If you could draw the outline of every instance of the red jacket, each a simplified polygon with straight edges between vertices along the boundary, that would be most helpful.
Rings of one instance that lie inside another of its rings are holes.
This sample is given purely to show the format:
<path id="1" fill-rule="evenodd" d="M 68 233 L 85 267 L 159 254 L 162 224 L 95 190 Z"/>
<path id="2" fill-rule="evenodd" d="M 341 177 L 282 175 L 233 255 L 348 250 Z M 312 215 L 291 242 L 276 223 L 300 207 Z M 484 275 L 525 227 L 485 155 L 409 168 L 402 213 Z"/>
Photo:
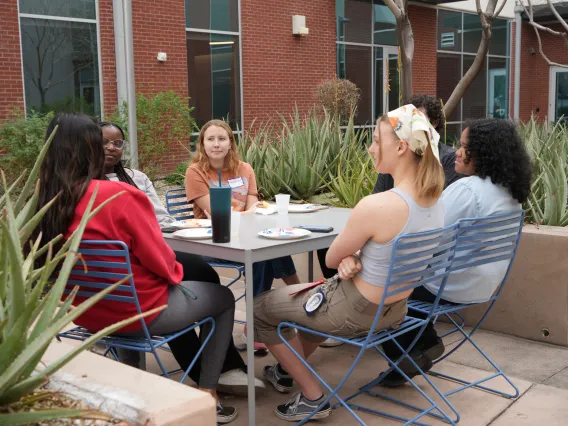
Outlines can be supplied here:
<path id="1" fill-rule="evenodd" d="M 119 240 L 124 242 L 129 250 L 135 286 L 142 312 L 167 304 L 168 285 L 179 285 L 183 276 L 182 266 L 176 262 L 174 253 L 164 240 L 151 203 L 144 193 L 128 184 L 117 182 L 93 180 L 75 210 L 75 215 L 65 236 L 67 238 L 77 228 L 96 187 L 98 184 L 98 192 L 93 209 L 112 196 L 122 191 L 126 192 L 108 203 L 87 225 L 82 240 Z M 73 322 L 92 331 L 98 331 L 112 324 L 137 314 L 136 306 L 132 303 L 102 300 Z M 141 322 L 137 321 L 120 331 L 131 331 L 141 329 Z M 85 298 L 77 296 L 74 305 L 82 302 Z M 146 318 L 146 323 L 150 323 L 158 314 Z M 100 246 L 97 248 L 112 248 L 109 246 Z"/>

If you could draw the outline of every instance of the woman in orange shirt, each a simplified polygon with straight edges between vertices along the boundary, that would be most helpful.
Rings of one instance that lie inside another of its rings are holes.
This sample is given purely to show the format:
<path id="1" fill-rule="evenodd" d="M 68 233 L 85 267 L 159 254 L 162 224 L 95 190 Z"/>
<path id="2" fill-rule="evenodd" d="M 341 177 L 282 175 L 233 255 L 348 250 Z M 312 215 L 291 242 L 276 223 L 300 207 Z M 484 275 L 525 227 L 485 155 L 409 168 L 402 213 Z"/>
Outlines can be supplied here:
<path id="1" fill-rule="evenodd" d="M 221 173 L 222 184 L 232 187 L 232 209 L 239 212 L 246 211 L 256 207 L 258 200 L 257 184 L 254 171 L 249 164 L 241 161 L 237 152 L 236 142 L 232 131 L 228 124 L 220 120 L 211 120 L 202 127 L 198 140 L 196 153 L 192 163 L 186 172 L 186 195 L 189 203 L 193 203 L 195 219 L 204 218 L 210 209 L 209 187 L 219 185 L 219 170 Z M 288 285 L 300 283 L 291 256 L 287 256 L 269 261 L 255 263 L 253 270 L 253 278 L 254 286 L 253 297 L 271 289 L 274 278 L 281 278 Z M 266 346 L 262 344 L 255 344 L 255 350 L 266 351 Z"/>

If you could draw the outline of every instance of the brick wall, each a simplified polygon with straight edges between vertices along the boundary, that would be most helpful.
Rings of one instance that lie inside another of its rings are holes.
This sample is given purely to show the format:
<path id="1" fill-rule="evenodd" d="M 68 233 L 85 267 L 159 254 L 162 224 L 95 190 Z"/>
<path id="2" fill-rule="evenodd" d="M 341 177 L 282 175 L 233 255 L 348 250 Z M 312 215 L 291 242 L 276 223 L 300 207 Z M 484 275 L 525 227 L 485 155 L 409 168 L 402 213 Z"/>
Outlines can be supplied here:
<path id="1" fill-rule="evenodd" d="M 101 49 L 101 62 L 102 74 L 100 78 L 102 86 L 101 94 L 103 102 L 103 116 L 107 117 L 114 112 L 118 102 L 117 95 L 117 82 L 115 52 L 115 41 L 113 15 L 113 0 L 99 0 L 99 25 Z"/>
<path id="2" fill-rule="evenodd" d="M 10 0 L 0 2 L 0 108 L 0 120 L 7 117 L 14 107 L 24 107 L 24 94 L 22 77 L 18 9 L 17 0 Z"/>
<path id="3" fill-rule="evenodd" d="M 436 9 L 417 6 L 409 6 L 409 15 L 415 39 L 415 46 L 413 64 L 413 93 L 436 96 L 437 62 L 437 53 L 436 24 L 437 14 Z"/>
<path id="4" fill-rule="evenodd" d="M 323 80 L 334 77 L 336 70 L 335 2 L 331 0 L 280 0 L 276 2 L 261 0 L 247 0 L 241 2 L 242 14 L 242 44 L 244 112 L 245 127 L 249 126 L 255 118 L 258 122 L 277 117 L 277 113 L 289 114 L 296 104 L 302 114 L 314 105 L 316 86 Z M 311 32 L 307 37 L 292 36 L 292 15 L 306 15 L 306 24 Z"/>
<path id="5" fill-rule="evenodd" d="M 521 53 L 520 100 L 520 119 L 527 122 L 533 114 L 540 120 L 545 120 L 548 115 L 550 80 L 550 68 L 539 52 L 538 41 L 533 28 L 526 22 L 522 25 L 521 44 Z M 562 38 L 545 32 L 540 32 L 544 52 L 551 61 L 563 64 L 568 64 L 568 50 Z M 514 108 L 515 36 L 515 24 L 513 24 L 511 34 L 511 62 L 510 115 L 513 116 Z M 559 25 L 549 25 L 554 31 L 564 31 Z"/>
<path id="6" fill-rule="evenodd" d="M 181 96 L 188 97 L 187 53 L 185 23 L 185 0 L 163 0 L 159 2 L 146 0 L 133 2 L 133 26 L 135 77 L 136 91 L 148 94 L 173 90 Z M 190 141 L 174 141 L 171 151 L 161 161 L 164 173 L 171 172 L 177 164 L 188 159 L 187 151 L 176 142 L 181 142 L 187 145 Z M 159 52 L 166 52 L 168 57 L 167 62 L 158 62 L 156 58 Z"/>

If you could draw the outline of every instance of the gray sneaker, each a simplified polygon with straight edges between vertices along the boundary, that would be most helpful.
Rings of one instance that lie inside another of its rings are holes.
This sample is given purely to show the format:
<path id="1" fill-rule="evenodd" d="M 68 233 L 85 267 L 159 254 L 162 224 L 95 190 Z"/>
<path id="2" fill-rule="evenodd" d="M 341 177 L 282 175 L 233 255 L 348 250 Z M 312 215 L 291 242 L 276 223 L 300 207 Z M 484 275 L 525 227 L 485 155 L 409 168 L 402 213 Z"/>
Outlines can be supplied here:
<path id="1" fill-rule="evenodd" d="M 280 405 L 275 409 L 276 416 L 283 420 L 293 422 L 300 421 L 306 417 L 320 405 L 325 399 L 325 395 L 316 401 L 311 401 L 304 397 L 300 391 L 291 398 L 286 404 Z M 327 417 L 331 414 L 331 407 L 329 401 L 313 415 L 310 419 L 321 419 Z"/>
<path id="2" fill-rule="evenodd" d="M 293 380 L 291 376 L 282 374 L 278 370 L 278 364 L 275 364 L 271 366 L 265 366 L 263 371 L 265 379 L 273 385 L 278 392 L 283 393 L 289 393 L 292 389 L 293 384 Z"/>

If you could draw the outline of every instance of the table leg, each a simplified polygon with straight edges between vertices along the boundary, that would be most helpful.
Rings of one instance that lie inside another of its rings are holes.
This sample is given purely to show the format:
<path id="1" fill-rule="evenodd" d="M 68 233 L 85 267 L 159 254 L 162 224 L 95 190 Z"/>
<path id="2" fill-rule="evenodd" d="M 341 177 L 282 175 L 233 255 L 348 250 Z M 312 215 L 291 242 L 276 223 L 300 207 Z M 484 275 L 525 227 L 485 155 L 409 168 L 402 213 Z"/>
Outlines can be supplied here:
<path id="1" fill-rule="evenodd" d="M 313 256 L 314 252 L 313 251 L 309 251 L 311 252 L 308 252 L 308 282 L 313 282 L 314 278 L 313 270 L 314 266 L 314 260 Z"/>
<path id="2" fill-rule="evenodd" d="M 253 293 L 253 266 L 251 252 L 246 250 L 245 255 L 245 278 L 246 300 L 247 346 L 248 389 L 248 408 L 249 426 L 255 426 L 255 388 L 254 384 L 255 380 L 254 355 L 254 332 Z"/>

